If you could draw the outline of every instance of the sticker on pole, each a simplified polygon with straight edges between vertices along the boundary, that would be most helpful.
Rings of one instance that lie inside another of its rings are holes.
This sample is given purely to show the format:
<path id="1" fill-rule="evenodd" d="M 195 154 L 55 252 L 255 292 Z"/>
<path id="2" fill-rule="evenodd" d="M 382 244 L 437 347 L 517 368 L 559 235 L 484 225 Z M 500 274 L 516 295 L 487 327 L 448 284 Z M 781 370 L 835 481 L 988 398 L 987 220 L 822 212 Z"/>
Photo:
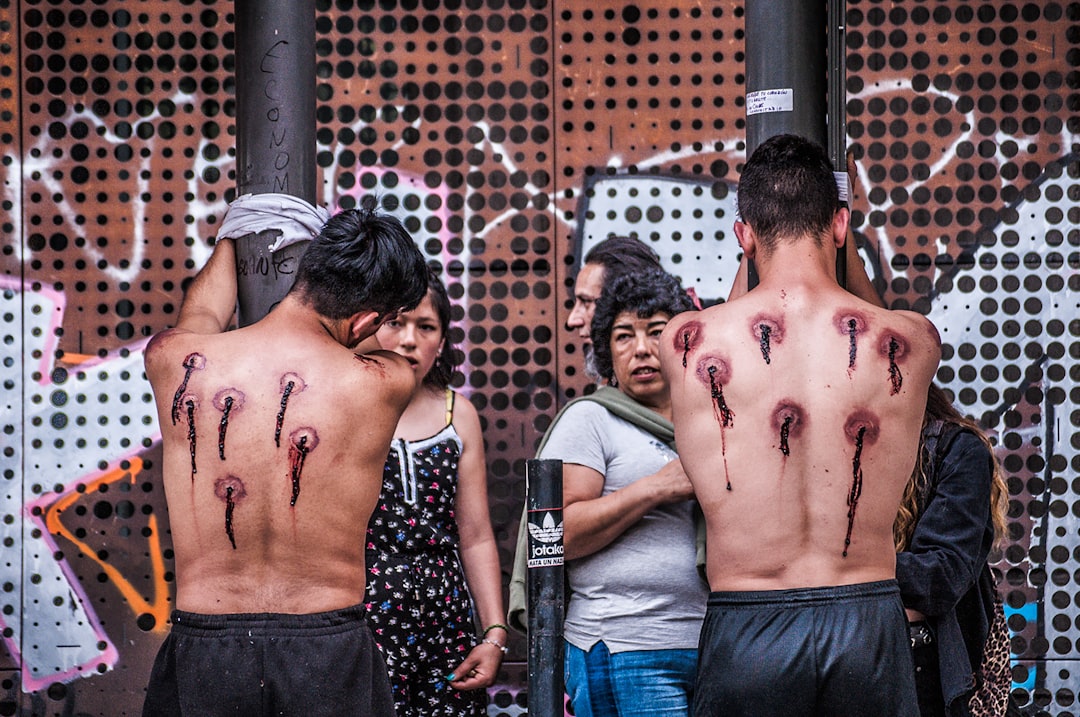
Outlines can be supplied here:
<path id="1" fill-rule="evenodd" d="M 563 521 L 557 522 L 552 511 L 544 511 L 541 523 L 532 522 L 534 515 L 538 515 L 541 511 L 535 513 L 530 512 L 528 526 L 530 536 L 527 568 L 559 566 L 564 563 L 563 528 Z M 561 510 L 559 516 L 561 520 Z"/>
<path id="2" fill-rule="evenodd" d="M 788 112 L 793 111 L 793 89 L 775 89 L 755 91 L 746 94 L 746 115 L 749 116 L 758 114 L 780 112 Z"/>

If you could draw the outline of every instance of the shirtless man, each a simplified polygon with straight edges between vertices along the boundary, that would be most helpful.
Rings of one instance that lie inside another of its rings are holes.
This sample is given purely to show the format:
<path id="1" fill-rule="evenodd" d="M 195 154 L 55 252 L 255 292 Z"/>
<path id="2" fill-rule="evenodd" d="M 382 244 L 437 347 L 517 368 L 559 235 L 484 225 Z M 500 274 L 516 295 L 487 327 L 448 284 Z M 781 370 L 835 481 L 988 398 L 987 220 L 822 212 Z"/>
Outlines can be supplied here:
<path id="1" fill-rule="evenodd" d="M 734 228 L 745 254 L 756 262 L 761 282 L 749 293 L 701 312 L 683 314 L 669 322 L 662 338 L 662 368 L 670 384 L 676 439 L 684 466 L 707 519 L 707 574 L 712 591 L 702 632 L 694 714 L 699 717 L 714 715 L 867 715 L 918 715 L 906 621 L 896 582 L 892 527 L 904 487 L 914 465 L 927 388 L 940 358 L 940 340 L 934 327 L 920 314 L 887 310 L 857 298 L 836 283 L 835 256 L 846 240 L 849 216 L 841 204 L 825 151 L 800 137 L 776 136 L 761 145 L 746 164 L 739 185 L 740 222 Z"/>
<path id="2" fill-rule="evenodd" d="M 412 368 L 401 356 L 361 344 L 398 311 L 414 307 L 427 292 L 424 258 L 398 220 L 366 210 L 347 210 L 330 219 L 302 256 L 292 291 L 263 320 L 228 333 L 236 302 L 234 242 L 222 239 L 188 291 L 175 327 L 156 335 L 147 348 L 144 364 L 156 398 L 164 451 L 163 474 L 176 562 L 176 609 L 172 626 L 153 667 L 143 712 L 144 716 L 241 714 L 338 715 L 394 715 L 385 667 L 374 645 L 360 605 L 365 595 L 364 532 L 380 491 L 385 456 L 396 424 L 416 386 Z"/>

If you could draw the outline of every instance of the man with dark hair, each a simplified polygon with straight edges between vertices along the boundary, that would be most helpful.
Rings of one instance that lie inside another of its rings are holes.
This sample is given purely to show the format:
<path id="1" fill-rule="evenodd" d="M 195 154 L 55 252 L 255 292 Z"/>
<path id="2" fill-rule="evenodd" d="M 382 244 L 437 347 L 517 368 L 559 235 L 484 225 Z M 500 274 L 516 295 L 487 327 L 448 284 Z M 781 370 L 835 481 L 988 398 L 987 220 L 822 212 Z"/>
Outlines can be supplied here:
<path id="1" fill-rule="evenodd" d="M 575 279 L 574 288 L 574 304 L 566 323 L 568 329 L 577 331 L 583 342 L 587 373 L 596 375 L 591 363 L 591 350 L 590 327 L 596 303 L 605 284 L 621 274 L 639 275 L 654 269 L 662 269 L 659 257 L 648 245 L 633 237 L 611 236 L 592 247 L 585 255 L 582 266 Z"/>
<path id="2" fill-rule="evenodd" d="M 145 365 L 156 399 L 163 444 L 163 475 L 176 563 L 176 605 L 171 630 L 152 669 L 144 716 L 241 714 L 394 715 L 385 667 L 372 641 L 361 605 L 365 592 L 364 532 L 379 493 L 386 452 L 395 426 L 417 385 L 410 365 L 396 353 L 381 351 L 371 338 L 382 322 L 417 304 L 427 292 L 426 263 L 409 235 L 395 219 L 365 209 L 347 210 L 330 219 L 302 256 L 293 288 L 270 313 L 250 326 L 228 332 L 236 302 L 235 250 L 231 239 L 219 239 L 209 260 L 189 288 L 175 327 L 157 334 L 146 349 Z"/>
<path id="3" fill-rule="evenodd" d="M 798 136 L 784 135 L 766 140 L 747 161 L 739 185 L 740 220 L 734 229 L 745 254 L 756 262 L 761 282 L 750 292 L 696 314 L 684 314 L 669 322 L 662 339 L 662 368 L 670 383 L 674 426 L 681 459 L 706 518 L 707 566 L 711 592 L 702 635 L 694 714 L 747 716 L 878 715 L 913 717 L 918 714 L 907 626 L 896 580 L 892 525 L 915 459 L 927 390 L 940 358 L 940 339 L 930 322 L 914 312 L 890 311 L 855 297 L 836 282 L 835 259 L 847 236 L 849 213 L 840 203 L 830 160 L 820 147 Z"/>

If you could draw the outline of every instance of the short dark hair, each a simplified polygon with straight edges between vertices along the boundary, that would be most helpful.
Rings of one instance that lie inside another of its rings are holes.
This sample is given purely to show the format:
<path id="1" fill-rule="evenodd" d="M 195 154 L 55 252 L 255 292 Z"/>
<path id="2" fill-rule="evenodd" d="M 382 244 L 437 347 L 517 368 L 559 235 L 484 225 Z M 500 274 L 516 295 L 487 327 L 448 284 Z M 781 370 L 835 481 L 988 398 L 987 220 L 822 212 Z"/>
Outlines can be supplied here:
<path id="1" fill-rule="evenodd" d="M 341 211 L 326 223 L 318 236 L 310 242 L 300 260 L 292 292 L 319 314 L 334 321 L 365 311 L 374 311 L 381 317 L 395 312 L 414 308 L 426 294 L 428 273 L 424 258 L 410 235 L 396 218 L 376 211 L 377 200 L 369 195 L 362 202 L 362 208 Z"/>
<path id="2" fill-rule="evenodd" d="M 658 270 L 662 269 L 660 258 L 652 248 L 640 240 L 632 237 L 612 235 L 592 247 L 584 257 L 583 264 L 599 264 L 605 268 L 605 282 L 618 275 L 625 273 L 642 273 L 654 269 Z"/>
<path id="3" fill-rule="evenodd" d="M 623 274 L 610 281 L 606 281 L 601 294 L 596 303 L 596 310 L 590 327 L 592 336 L 595 367 L 598 374 L 609 381 L 614 377 L 614 372 L 610 342 L 614 323 L 619 314 L 628 311 L 634 312 L 639 318 L 646 318 L 658 313 L 665 313 L 670 317 L 695 308 L 691 299 L 677 278 L 662 270 L 655 269 L 639 274 Z"/>
<path id="4" fill-rule="evenodd" d="M 435 363 L 422 380 L 424 384 L 441 389 L 449 387 L 456 366 L 455 355 L 455 348 L 450 339 L 451 305 L 447 291 L 438 272 L 429 265 L 428 270 L 428 293 L 438 318 L 443 341 L 442 347 Z"/>
<path id="5" fill-rule="evenodd" d="M 797 135 L 784 134 L 770 137 L 754 151 L 741 172 L 738 189 L 738 209 L 741 220 L 752 228 L 766 250 L 773 248 L 778 242 L 806 235 L 813 236 L 820 243 L 830 229 L 833 218 L 841 205 L 831 162 L 826 152 L 817 144 Z"/>

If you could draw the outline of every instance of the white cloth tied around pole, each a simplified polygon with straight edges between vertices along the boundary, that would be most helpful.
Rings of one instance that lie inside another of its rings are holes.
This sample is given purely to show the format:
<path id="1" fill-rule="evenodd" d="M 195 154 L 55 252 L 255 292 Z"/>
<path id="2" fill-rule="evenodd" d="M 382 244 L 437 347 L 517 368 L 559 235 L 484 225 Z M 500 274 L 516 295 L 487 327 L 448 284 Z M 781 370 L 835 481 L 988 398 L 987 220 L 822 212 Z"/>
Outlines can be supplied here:
<path id="1" fill-rule="evenodd" d="M 218 238 L 235 238 L 267 231 L 277 232 L 277 239 L 267 247 L 273 253 L 299 242 L 308 241 L 317 236 L 332 215 L 326 208 L 312 205 L 301 198 L 281 193 L 249 193 L 236 198 L 228 208 L 218 233 Z"/>

